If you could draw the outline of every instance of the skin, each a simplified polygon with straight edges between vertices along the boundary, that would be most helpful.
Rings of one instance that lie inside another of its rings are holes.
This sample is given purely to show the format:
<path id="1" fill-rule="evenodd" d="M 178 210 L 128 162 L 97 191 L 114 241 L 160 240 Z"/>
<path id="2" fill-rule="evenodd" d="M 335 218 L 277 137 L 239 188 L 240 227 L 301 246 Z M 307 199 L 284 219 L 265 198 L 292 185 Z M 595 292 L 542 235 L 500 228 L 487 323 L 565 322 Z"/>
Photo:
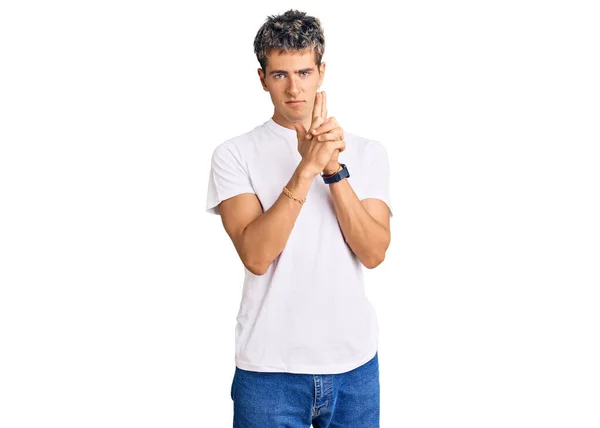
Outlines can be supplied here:
<path id="1" fill-rule="evenodd" d="M 299 142 L 299 150 L 312 145 L 306 143 L 313 137 L 322 142 L 344 140 L 344 132 L 334 117 L 328 117 L 326 92 L 317 92 L 324 79 L 326 68 L 325 61 L 318 68 L 314 51 L 310 49 L 305 51 L 294 51 L 290 52 L 274 51 L 269 54 L 265 72 L 261 68 L 257 70 L 263 89 L 269 93 L 274 106 L 273 120 L 284 127 L 296 130 Z M 339 182 L 329 185 L 331 195 L 345 240 L 364 265 L 369 268 L 374 268 L 383 261 L 391 239 L 390 223 L 388 207 L 383 201 L 373 198 L 359 200 L 347 179 Z M 342 147 L 333 151 L 332 155 L 322 171 L 326 175 L 332 175 L 341 169 L 338 159 L 339 153 L 345 149 L 345 141 Z M 300 100 L 300 104 L 292 105 L 288 103 L 292 100 Z M 301 137 L 303 130 L 307 133 L 304 142 Z"/>
<path id="2" fill-rule="evenodd" d="M 269 92 L 274 106 L 273 120 L 282 126 L 295 130 L 298 138 L 298 150 L 303 157 L 286 186 L 296 198 L 292 199 L 282 193 L 274 204 L 265 212 L 255 193 L 244 193 L 222 201 L 219 207 L 223 224 L 246 268 L 255 275 L 263 275 L 277 256 L 283 251 L 302 207 L 301 201 L 306 197 L 315 177 L 320 171 L 331 175 L 339 170 L 338 155 L 345 147 L 343 130 L 334 118 L 327 116 L 326 93 L 316 93 L 323 80 L 326 63 L 321 63 L 320 74 L 317 70 L 314 53 L 310 52 L 271 53 L 264 76 L 261 69 L 257 70 L 264 90 Z M 339 224 L 346 242 L 364 266 L 371 269 L 379 265 L 384 259 L 391 238 L 388 206 L 383 201 L 373 198 L 359 200 L 347 179 L 328 185 Z M 291 100 L 301 100 L 297 105 L 286 104 Z"/>
<path id="3" fill-rule="evenodd" d="M 261 84 L 264 90 L 270 93 L 271 99 L 274 106 L 273 120 L 281 126 L 294 130 L 300 124 L 307 132 L 307 138 L 317 137 L 319 141 L 330 141 L 343 140 L 344 136 L 343 130 L 334 117 L 327 118 L 326 96 L 325 91 L 317 92 L 325 77 L 326 63 L 322 62 L 317 68 L 315 52 L 311 50 L 286 52 L 274 51 L 269 54 L 265 74 L 261 67 L 257 69 Z M 328 175 L 333 174 L 341 169 L 338 160 L 340 150 L 336 150 L 323 170 L 324 174 Z M 292 100 L 301 102 L 291 105 Z"/>

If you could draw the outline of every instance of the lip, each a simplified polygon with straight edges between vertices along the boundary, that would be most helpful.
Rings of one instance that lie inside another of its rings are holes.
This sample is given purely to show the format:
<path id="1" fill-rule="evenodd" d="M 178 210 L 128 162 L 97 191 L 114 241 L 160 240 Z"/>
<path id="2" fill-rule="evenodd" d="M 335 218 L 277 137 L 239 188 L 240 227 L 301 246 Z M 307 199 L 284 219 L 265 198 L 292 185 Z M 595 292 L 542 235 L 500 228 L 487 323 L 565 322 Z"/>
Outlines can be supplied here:
<path id="1" fill-rule="evenodd" d="M 299 104 L 305 102 L 301 100 L 297 101 L 293 101 L 285 102 L 288 104 Z"/>

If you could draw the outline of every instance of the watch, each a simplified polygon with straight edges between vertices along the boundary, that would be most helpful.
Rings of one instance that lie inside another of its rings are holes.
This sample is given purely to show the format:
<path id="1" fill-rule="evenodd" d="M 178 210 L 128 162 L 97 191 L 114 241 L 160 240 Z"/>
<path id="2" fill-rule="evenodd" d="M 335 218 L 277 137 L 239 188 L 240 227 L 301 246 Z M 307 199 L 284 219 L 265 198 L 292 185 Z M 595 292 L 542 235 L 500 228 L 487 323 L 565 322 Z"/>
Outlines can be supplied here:
<path id="1" fill-rule="evenodd" d="M 350 176 L 350 175 L 347 168 L 345 164 L 339 164 L 342 168 L 340 171 L 334 174 L 329 176 L 323 175 L 322 176 L 323 179 L 326 184 L 330 184 L 338 182 L 345 178 L 351 177 Z"/>

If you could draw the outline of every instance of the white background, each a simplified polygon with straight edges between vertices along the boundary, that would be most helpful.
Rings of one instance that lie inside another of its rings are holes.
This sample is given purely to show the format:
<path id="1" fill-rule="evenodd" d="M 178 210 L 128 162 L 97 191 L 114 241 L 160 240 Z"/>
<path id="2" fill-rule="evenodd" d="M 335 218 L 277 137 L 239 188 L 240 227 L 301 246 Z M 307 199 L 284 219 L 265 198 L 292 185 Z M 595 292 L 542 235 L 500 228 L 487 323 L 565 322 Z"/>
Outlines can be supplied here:
<path id="1" fill-rule="evenodd" d="M 357 5 L 327 2 L 210 2 L 209 10 L 196 1 L 3 2 L 0 11 L 0 425 L 4 427 L 231 427 L 235 319 L 241 298 L 243 267 L 218 218 L 204 212 L 211 153 L 218 144 L 271 118 L 273 104 L 257 78 L 253 39 L 266 17 L 294 7 L 320 18 L 325 30 L 327 73 L 322 89 L 327 90 L 329 111 L 346 130 L 384 143 L 392 165 L 392 243 L 384 263 L 366 274 L 368 295 L 376 308 L 380 327 L 381 414 L 382 428 L 469 427 L 600 427 L 600 226 L 599 120 L 600 116 L 599 15 L 588 1 L 422 1 L 393 3 L 370 1 Z"/>

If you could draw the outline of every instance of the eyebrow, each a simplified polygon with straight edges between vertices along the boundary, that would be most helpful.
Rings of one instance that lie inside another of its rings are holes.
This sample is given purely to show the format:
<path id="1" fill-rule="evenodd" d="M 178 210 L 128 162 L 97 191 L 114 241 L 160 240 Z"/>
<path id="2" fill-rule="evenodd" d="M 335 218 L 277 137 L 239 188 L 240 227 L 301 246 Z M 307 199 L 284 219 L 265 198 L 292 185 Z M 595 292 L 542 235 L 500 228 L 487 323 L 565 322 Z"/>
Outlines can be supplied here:
<path id="1" fill-rule="evenodd" d="M 270 72 L 269 75 L 278 74 L 287 74 L 288 72 L 284 70 L 274 70 Z M 296 73 L 312 71 L 314 71 L 314 68 L 304 68 L 306 69 L 297 70 Z"/>

